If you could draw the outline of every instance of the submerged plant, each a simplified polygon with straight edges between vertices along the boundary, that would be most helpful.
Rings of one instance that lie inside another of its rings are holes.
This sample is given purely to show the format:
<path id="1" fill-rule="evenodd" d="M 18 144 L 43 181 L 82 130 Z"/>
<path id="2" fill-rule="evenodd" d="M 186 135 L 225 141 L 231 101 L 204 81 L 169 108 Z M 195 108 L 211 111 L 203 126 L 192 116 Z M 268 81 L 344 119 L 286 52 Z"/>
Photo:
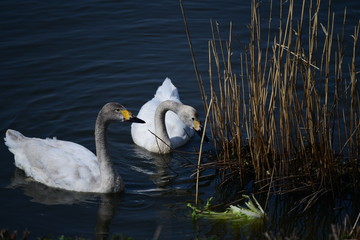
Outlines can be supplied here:
<path id="1" fill-rule="evenodd" d="M 198 208 L 188 203 L 187 207 L 189 207 L 193 210 L 192 215 L 193 218 L 205 217 L 206 218 L 220 220 L 230 220 L 243 222 L 250 223 L 259 221 L 264 219 L 266 215 L 263 209 L 254 196 L 242 195 L 248 199 L 245 203 L 246 207 L 230 205 L 224 212 L 216 212 L 211 210 L 211 205 L 212 197 L 208 199 L 204 207 Z"/>

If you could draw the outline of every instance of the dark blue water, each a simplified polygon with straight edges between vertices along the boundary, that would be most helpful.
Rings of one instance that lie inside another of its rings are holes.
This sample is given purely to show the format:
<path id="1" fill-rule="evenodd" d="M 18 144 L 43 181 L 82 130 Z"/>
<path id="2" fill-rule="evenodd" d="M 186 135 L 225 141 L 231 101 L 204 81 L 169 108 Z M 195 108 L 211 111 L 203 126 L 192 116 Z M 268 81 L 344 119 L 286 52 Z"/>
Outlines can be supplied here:
<path id="1" fill-rule="evenodd" d="M 21 1 L 0 1 L 0 90 L 1 110 L 0 135 L 4 136 L 6 129 L 13 128 L 28 136 L 45 137 L 55 136 L 61 139 L 80 143 L 95 152 L 93 130 L 97 113 L 105 102 L 118 101 L 136 114 L 144 102 L 152 98 L 157 88 L 166 77 L 170 77 L 179 90 L 182 101 L 195 107 L 204 115 L 178 1 Z M 48 235 L 57 235 L 93 237 L 97 233 L 108 232 L 138 239 L 151 239 L 159 233 L 159 239 L 191 239 L 216 235 L 220 238 L 236 239 L 245 236 L 259 236 L 259 231 L 246 229 L 239 230 L 223 224 L 208 222 L 193 223 L 185 203 L 194 200 L 195 183 L 192 175 L 197 156 L 175 153 L 164 158 L 144 152 L 133 144 L 130 134 L 130 124 L 112 124 L 109 133 L 110 147 L 115 166 L 126 182 L 126 190 L 122 195 L 110 196 L 76 194 L 47 188 L 40 184 L 25 181 L 21 173 L 14 170 L 13 155 L 0 143 L 1 164 L 0 169 L 0 228 L 22 231 L 28 229 L 33 237 Z M 244 49 L 248 41 L 248 31 L 247 26 L 250 22 L 250 1 L 227 1 L 184 2 L 185 9 L 195 52 L 201 73 L 205 79 L 207 75 L 207 41 L 211 38 L 210 19 L 217 20 L 223 29 L 227 29 L 229 22 L 233 22 L 237 49 Z M 359 2 L 355 0 L 348 3 L 349 27 L 359 20 Z M 203 200 L 215 194 L 214 183 L 204 182 L 201 188 L 201 196 Z M 194 137 L 193 144 L 186 145 L 180 150 L 193 151 L 193 145 L 198 146 L 199 138 Z M 335 8 L 340 14 L 345 5 L 338 3 Z M 331 219 L 323 224 L 328 226 Z"/>

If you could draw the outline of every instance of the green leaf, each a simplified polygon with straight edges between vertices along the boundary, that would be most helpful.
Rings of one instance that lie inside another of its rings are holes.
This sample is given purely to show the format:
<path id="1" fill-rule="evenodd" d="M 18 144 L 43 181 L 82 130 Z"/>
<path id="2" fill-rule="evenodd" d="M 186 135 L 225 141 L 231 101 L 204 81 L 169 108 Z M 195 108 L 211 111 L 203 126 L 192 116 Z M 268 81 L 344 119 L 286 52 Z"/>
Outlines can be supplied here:
<path id="1" fill-rule="evenodd" d="M 187 206 L 192 209 L 192 217 L 195 218 L 203 217 L 211 219 L 225 220 L 229 220 L 244 221 L 249 223 L 257 221 L 263 219 L 266 215 L 263 209 L 254 196 L 250 197 L 246 195 L 242 195 L 248 199 L 245 203 L 245 207 L 231 205 L 223 212 L 216 212 L 210 210 L 212 197 L 208 199 L 204 207 L 200 208 L 195 207 L 188 203 Z"/>

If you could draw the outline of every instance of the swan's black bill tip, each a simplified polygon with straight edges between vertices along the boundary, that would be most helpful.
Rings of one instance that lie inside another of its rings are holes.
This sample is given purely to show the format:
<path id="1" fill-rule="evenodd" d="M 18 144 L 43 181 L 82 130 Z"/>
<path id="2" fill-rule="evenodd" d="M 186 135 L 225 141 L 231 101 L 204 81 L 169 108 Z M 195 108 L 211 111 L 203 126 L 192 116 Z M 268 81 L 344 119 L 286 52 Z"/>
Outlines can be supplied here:
<path id="1" fill-rule="evenodd" d="M 136 117 L 132 117 L 128 120 L 131 122 L 136 123 L 143 123 L 141 124 L 146 123 L 145 121 Z"/>

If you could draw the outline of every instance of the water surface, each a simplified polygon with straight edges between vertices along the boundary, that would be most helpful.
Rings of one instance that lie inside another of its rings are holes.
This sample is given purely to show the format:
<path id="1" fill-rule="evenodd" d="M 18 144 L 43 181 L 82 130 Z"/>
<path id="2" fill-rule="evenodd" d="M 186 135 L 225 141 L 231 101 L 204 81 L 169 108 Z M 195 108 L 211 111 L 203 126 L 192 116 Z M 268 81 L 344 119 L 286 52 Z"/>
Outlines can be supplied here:
<path id="1" fill-rule="evenodd" d="M 144 102 L 152 98 L 157 88 L 166 77 L 170 77 L 179 90 L 182 101 L 195 107 L 204 116 L 178 1 L 59 1 L 13 0 L 0 3 L 1 115 L 0 132 L 3 137 L 7 128 L 17 129 L 27 136 L 52 137 L 79 143 L 95 152 L 93 130 L 97 113 L 105 102 L 118 101 L 136 114 Z M 197 156 L 177 153 L 164 157 L 146 153 L 132 143 L 130 132 L 130 124 L 113 124 L 108 131 L 111 153 L 116 168 L 126 182 L 125 193 L 113 196 L 107 196 L 87 194 L 77 194 L 51 189 L 39 184 L 25 181 L 23 174 L 15 169 L 12 154 L 0 143 L 1 164 L 0 171 L 0 228 L 22 231 L 28 229 L 33 237 L 48 235 L 82 236 L 92 238 L 95 233 L 106 232 L 141 239 L 150 239 L 160 233 L 159 239 L 191 239 L 216 235 L 221 238 L 237 239 L 244 236 L 259 236 L 259 231 L 238 231 L 230 226 L 207 221 L 198 223 L 193 222 L 185 203 L 194 200 L 194 183 L 192 175 Z M 207 75 L 207 41 L 211 38 L 210 19 L 217 20 L 223 29 L 227 29 L 230 21 L 234 24 L 235 47 L 241 51 L 246 48 L 250 18 L 250 2 L 228 1 L 183 2 L 200 71 L 205 79 Z M 215 182 L 203 182 L 201 188 L 201 198 L 205 200 L 216 193 Z M 358 1 L 348 1 L 350 23 L 356 22 L 360 13 Z M 182 151 L 193 151 L 193 145 L 198 146 L 199 137 L 194 137 L 192 143 L 182 147 Z M 339 4 L 339 10 L 340 14 L 344 6 Z"/>

